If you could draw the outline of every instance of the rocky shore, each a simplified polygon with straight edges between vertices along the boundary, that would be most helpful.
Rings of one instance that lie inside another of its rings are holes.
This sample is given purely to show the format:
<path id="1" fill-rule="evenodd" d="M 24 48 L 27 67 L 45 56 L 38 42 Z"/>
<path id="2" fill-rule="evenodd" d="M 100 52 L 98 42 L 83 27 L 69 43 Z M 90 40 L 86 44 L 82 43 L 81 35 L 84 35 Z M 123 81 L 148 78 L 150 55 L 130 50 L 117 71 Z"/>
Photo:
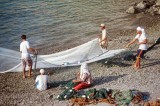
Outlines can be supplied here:
<path id="1" fill-rule="evenodd" d="M 132 6 L 127 9 L 126 12 L 131 14 L 142 13 L 140 12 L 146 13 L 150 13 L 152 15 L 160 15 L 160 0 L 144 0 L 138 3 L 137 2 Z"/>

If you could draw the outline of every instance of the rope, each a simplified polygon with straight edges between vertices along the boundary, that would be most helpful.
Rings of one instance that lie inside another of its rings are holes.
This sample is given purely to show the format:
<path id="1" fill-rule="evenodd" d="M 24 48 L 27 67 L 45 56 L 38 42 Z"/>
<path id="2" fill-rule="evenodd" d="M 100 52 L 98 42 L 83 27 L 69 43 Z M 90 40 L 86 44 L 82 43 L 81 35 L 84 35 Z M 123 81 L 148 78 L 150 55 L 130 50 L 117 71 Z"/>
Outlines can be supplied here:
<path id="1" fill-rule="evenodd" d="M 34 58 L 34 71 L 36 71 L 37 58 L 37 54 L 35 54 L 33 58 Z"/>
<path id="2" fill-rule="evenodd" d="M 123 54 L 123 55 L 127 55 L 132 54 L 132 50 L 138 45 L 136 43 L 135 45 L 128 48 L 127 47 L 128 52 L 124 53 Z"/>

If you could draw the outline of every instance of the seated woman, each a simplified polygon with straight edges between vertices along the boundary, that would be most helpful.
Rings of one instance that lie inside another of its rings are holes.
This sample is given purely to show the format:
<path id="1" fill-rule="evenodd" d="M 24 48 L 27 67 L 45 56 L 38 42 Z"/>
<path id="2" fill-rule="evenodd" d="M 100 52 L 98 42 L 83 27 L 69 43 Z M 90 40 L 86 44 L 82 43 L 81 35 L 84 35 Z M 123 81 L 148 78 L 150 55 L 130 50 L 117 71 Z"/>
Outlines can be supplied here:
<path id="1" fill-rule="evenodd" d="M 36 88 L 41 91 L 42 91 L 47 89 L 48 75 L 45 75 L 45 70 L 44 69 L 40 69 L 40 75 L 37 76 L 35 81 L 36 85 Z"/>
<path id="2" fill-rule="evenodd" d="M 77 91 L 81 89 L 87 88 L 91 86 L 92 80 L 91 74 L 88 69 L 88 67 L 86 63 L 83 63 L 81 66 L 80 71 L 77 75 L 77 79 L 71 81 L 75 82 L 73 83 L 77 83 L 79 84 L 75 86 L 74 89 L 75 90 Z"/>

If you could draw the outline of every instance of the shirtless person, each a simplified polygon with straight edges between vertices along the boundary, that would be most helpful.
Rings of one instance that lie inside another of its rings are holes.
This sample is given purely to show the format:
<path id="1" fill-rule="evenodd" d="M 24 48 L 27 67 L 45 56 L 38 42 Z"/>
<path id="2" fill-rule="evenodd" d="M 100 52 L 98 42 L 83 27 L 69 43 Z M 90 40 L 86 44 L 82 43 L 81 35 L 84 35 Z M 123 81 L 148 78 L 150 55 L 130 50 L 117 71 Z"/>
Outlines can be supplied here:
<path id="1" fill-rule="evenodd" d="M 107 37 L 106 28 L 105 24 L 102 24 L 101 23 L 100 28 L 102 32 L 102 34 L 100 35 L 98 35 L 99 41 L 100 46 L 105 49 L 107 49 Z"/>

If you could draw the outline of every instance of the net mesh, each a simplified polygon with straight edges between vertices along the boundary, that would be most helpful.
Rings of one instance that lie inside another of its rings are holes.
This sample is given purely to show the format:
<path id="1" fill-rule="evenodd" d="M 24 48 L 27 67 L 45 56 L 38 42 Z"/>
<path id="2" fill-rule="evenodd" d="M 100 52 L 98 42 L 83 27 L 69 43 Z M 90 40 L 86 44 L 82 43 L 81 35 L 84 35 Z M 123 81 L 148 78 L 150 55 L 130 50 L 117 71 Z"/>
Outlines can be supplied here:
<path id="1" fill-rule="evenodd" d="M 15 51 L 3 48 L 0 47 L 0 72 L 9 72 L 16 69 L 19 65 L 20 68 L 21 59 L 20 61 L 20 53 Z"/>
<path id="2" fill-rule="evenodd" d="M 36 65 L 37 63 L 36 68 L 45 68 L 60 67 L 73 66 L 80 65 L 85 62 L 88 63 L 94 62 L 100 60 L 107 58 L 110 58 L 124 51 L 125 51 L 125 49 L 109 50 L 110 51 L 101 48 L 98 43 L 98 39 L 95 39 L 86 43 L 71 49 L 64 51 L 48 55 L 38 55 Z M 0 72 L 20 72 L 21 70 L 21 66 L 20 53 L 15 51 L 2 48 L 0 48 L 0 56 L 1 54 L 0 61 L 1 61 L 0 66 Z M 34 61 L 34 63 L 33 66 L 35 63 Z"/>

